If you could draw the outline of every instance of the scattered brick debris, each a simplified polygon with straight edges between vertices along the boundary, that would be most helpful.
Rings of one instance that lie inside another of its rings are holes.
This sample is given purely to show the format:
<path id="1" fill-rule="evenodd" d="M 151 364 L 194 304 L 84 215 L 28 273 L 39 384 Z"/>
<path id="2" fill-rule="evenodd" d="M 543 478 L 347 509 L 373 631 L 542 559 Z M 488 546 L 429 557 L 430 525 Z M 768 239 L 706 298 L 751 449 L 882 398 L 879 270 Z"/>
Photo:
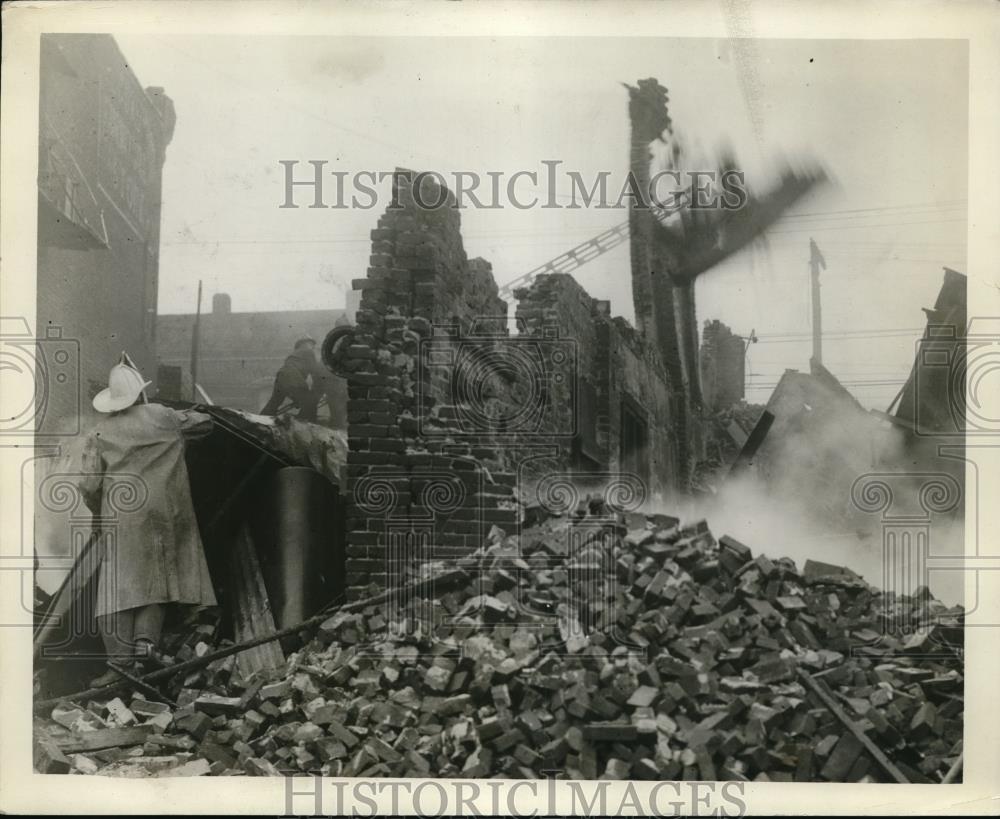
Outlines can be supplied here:
<path id="1" fill-rule="evenodd" d="M 729 536 L 716 540 L 704 522 L 686 526 L 667 516 L 613 515 L 593 504 L 566 517 L 540 517 L 516 539 L 495 528 L 479 553 L 481 571 L 466 588 L 404 602 L 396 617 L 383 605 L 331 616 L 280 670 L 246 681 L 232 662 L 215 664 L 173 682 L 178 709 L 137 691 L 102 702 L 62 703 L 36 721 L 34 760 L 38 772 L 124 776 L 283 775 L 542 778 L 553 769 L 575 779 L 891 782 L 853 733 L 798 676 L 803 670 L 830 692 L 845 714 L 911 782 L 939 783 L 962 753 L 963 665 L 960 607 L 948 608 L 922 590 L 912 597 L 883 594 L 848 569 L 809 561 L 801 571 L 788 559 L 769 559 Z M 206 626 L 175 652 L 180 660 L 216 632 Z"/>

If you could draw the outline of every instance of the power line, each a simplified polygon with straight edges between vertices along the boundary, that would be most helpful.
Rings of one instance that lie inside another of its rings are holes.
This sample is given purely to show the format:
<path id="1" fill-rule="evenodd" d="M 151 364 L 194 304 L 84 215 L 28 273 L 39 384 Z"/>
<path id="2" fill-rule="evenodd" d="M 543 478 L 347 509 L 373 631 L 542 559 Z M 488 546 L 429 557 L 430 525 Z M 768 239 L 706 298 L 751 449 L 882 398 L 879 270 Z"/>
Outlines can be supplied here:
<path id="1" fill-rule="evenodd" d="M 872 381 L 860 382 L 845 380 L 838 380 L 842 386 L 857 389 L 896 388 L 908 382 L 905 378 L 900 380 Z M 766 389 L 775 389 L 780 382 L 776 381 L 762 384 L 759 383 L 747 384 L 746 389 L 755 389 L 759 390 Z"/>
<path id="2" fill-rule="evenodd" d="M 941 213 L 955 215 L 967 213 L 967 208 L 962 206 L 942 208 L 924 208 L 908 210 L 900 210 L 850 214 L 851 213 L 824 215 L 816 214 L 807 218 L 798 218 L 794 215 L 785 216 L 784 221 L 792 221 L 798 225 L 828 222 L 849 222 L 853 221 L 877 219 L 885 217 L 891 218 L 922 217 L 928 217 L 937 213 Z"/>
<path id="3" fill-rule="evenodd" d="M 883 333 L 911 332 L 915 330 L 922 330 L 923 328 L 902 327 L 900 328 L 869 328 L 835 331 L 831 331 L 829 335 L 851 335 L 860 334 Z M 757 338 L 770 338 L 800 336 L 809 336 L 811 331 L 802 331 L 791 330 L 772 333 L 759 334 Z"/>
<path id="4" fill-rule="evenodd" d="M 839 331 L 832 331 L 824 333 L 824 337 L 869 337 L 888 334 L 908 334 L 916 332 L 923 332 L 924 326 L 915 328 L 873 328 Z M 786 332 L 766 333 L 757 335 L 757 339 L 788 339 L 811 338 L 811 331 L 788 331 Z"/>
<path id="5" fill-rule="evenodd" d="M 937 220 L 865 224 L 843 225 L 835 225 L 827 227 L 815 226 L 782 230 L 773 230 L 769 232 L 773 235 L 800 234 L 820 231 L 865 229 L 925 225 L 936 225 L 948 223 L 965 223 L 968 219 L 941 219 Z"/>
<path id="6" fill-rule="evenodd" d="M 828 338 L 834 341 L 875 340 L 887 340 L 901 338 L 919 337 L 920 330 L 915 333 L 903 333 L 903 332 L 888 334 L 861 334 L 850 336 L 838 336 L 824 333 L 824 339 Z M 802 336 L 800 337 L 795 337 L 776 339 L 761 339 L 759 343 L 764 344 L 797 343 L 811 340 L 811 336 Z"/>
<path id="7" fill-rule="evenodd" d="M 834 214 L 844 214 L 874 212 L 881 212 L 900 209 L 922 208 L 939 209 L 948 209 L 967 204 L 967 199 L 957 199 L 938 202 L 932 202 L 877 206 L 869 208 L 849 209 L 834 211 L 824 211 L 800 214 L 789 214 L 784 219 L 800 219 L 808 217 L 823 216 Z"/>
<path id="8" fill-rule="evenodd" d="M 332 237 L 276 238 L 271 239 L 251 238 L 243 238 L 200 240 L 161 240 L 161 244 L 175 245 L 198 244 L 328 244 L 358 242 L 369 243 L 370 239 L 366 236 L 356 236 L 351 233 Z M 566 228 L 556 231 L 500 231 L 464 234 L 466 239 L 547 236 L 593 233 L 602 231 L 600 227 L 580 226 Z M 862 211 L 874 211 L 883 210 L 889 207 L 909 207 L 900 205 L 881 208 L 861 209 L 818 212 L 783 217 L 783 221 L 792 220 L 798 217 L 834 216 Z M 844 227 L 897 227 L 896 223 L 874 223 Z M 798 229 L 783 230 L 770 230 L 767 235 L 804 232 Z M 942 222 L 961 222 L 965 219 L 949 219 L 945 220 L 933 220 L 931 224 Z M 900 224 L 928 224 L 928 222 L 897 223 Z M 910 214 L 898 214 L 904 216 Z"/>

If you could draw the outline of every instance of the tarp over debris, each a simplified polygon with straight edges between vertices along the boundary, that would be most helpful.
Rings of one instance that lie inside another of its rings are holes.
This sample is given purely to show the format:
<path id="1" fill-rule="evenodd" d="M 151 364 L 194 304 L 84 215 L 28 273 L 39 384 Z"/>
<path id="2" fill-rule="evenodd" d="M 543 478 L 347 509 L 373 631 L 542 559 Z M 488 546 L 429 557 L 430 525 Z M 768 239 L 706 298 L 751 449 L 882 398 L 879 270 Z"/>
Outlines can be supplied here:
<path id="1" fill-rule="evenodd" d="M 281 457 L 290 465 L 309 466 L 335 484 L 342 485 L 346 476 L 347 454 L 347 436 L 343 431 L 297 420 L 290 416 L 270 417 L 223 407 L 199 405 L 193 405 L 194 409 L 208 414 L 223 428 L 261 449 Z"/>

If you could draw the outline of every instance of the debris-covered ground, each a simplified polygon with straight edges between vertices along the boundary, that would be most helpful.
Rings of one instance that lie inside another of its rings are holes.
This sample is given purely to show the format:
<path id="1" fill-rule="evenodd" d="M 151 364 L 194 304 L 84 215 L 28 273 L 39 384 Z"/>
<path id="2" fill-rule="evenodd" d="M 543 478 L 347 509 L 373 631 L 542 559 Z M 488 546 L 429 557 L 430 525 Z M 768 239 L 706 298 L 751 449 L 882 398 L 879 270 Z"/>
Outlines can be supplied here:
<path id="1" fill-rule="evenodd" d="M 765 409 L 764 405 L 740 402 L 714 412 L 706 418 L 706 454 L 696 465 L 692 488 L 695 494 L 716 494 L 720 485 L 725 479 Z"/>
<path id="2" fill-rule="evenodd" d="M 384 605 L 332 615 L 271 679 L 239 680 L 233 657 L 220 659 L 161 689 L 177 706 L 156 702 L 151 693 L 121 688 L 113 699 L 61 704 L 36 718 L 35 762 L 37 770 L 129 776 L 325 774 L 335 776 L 477 777 L 540 778 L 560 770 L 566 778 L 882 782 L 939 782 L 961 753 L 963 710 L 962 612 L 925 597 L 887 598 L 848 570 L 808 561 L 800 572 L 789 559 L 769 560 L 727 536 L 716 542 L 704 522 L 681 529 L 669 516 L 577 514 L 574 518 L 550 518 L 525 529 L 519 542 L 495 530 L 467 584 L 432 599 L 411 599 L 407 613 L 423 612 L 433 625 L 421 628 L 418 616 L 398 621 L 402 635 L 387 630 L 392 617 Z M 211 625 L 185 635 L 178 659 L 207 652 Z M 886 619 L 905 627 L 906 639 L 884 635 Z M 857 736 L 867 736 L 884 755 L 880 763 Z M 912 630 L 930 618 L 937 624 L 931 630 Z"/>

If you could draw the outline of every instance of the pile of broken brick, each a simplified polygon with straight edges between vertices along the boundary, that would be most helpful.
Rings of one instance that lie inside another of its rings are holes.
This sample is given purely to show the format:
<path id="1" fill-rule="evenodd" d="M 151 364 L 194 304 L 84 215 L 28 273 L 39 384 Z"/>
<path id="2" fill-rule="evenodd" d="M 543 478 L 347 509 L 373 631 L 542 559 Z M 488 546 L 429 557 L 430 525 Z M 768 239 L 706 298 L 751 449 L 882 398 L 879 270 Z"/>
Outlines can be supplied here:
<path id="1" fill-rule="evenodd" d="M 962 609 L 946 607 L 922 590 L 910 597 L 881 593 L 848 570 L 809 560 L 800 573 L 789 559 L 769 560 L 728 536 L 716 541 L 703 521 L 686 527 L 667 515 L 610 514 L 598 503 L 565 517 L 537 518 L 515 539 L 494 528 L 464 586 L 446 593 L 400 596 L 386 603 L 333 614 L 300 643 L 283 668 L 267 678 L 241 679 L 232 655 L 174 680 L 161 701 L 139 690 L 77 704 L 65 701 L 36 719 L 35 763 L 38 770 L 127 776 L 284 775 L 463 777 L 878 782 L 940 782 L 961 756 L 963 710 Z"/>

